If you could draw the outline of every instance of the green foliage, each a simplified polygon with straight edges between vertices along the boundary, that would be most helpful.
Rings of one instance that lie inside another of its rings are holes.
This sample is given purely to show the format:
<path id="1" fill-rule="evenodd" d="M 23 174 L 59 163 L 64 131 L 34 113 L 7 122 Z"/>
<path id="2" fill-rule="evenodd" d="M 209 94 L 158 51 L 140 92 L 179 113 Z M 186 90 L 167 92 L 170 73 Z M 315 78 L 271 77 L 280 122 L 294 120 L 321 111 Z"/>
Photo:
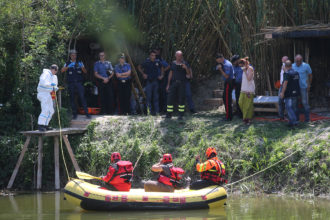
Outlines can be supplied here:
<path id="1" fill-rule="evenodd" d="M 185 175 L 195 179 L 199 176 L 194 169 L 196 155 L 200 155 L 204 161 L 206 147 L 212 146 L 218 149 L 220 159 L 225 163 L 229 181 L 232 182 L 259 171 L 279 161 L 293 151 L 300 150 L 295 155 L 259 175 L 254 185 L 259 185 L 264 192 L 271 192 L 281 190 L 293 191 L 301 193 L 314 191 L 314 193 L 328 192 L 329 170 L 329 136 L 325 139 L 319 139 L 307 149 L 305 145 L 321 131 L 329 125 L 329 123 L 303 127 L 294 131 L 288 130 L 282 123 L 255 123 L 249 127 L 244 127 L 238 119 L 228 123 L 220 123 L 212 116 L 188 118 L 183 125 L 174 120 L 167 123 L 158 122 L 159 118 L 129 118 L 124 121 L 120 119 L 105 119 L 91 124 L 88 128 L 88 132 L 83 138 L 77 150 L 77 157 L 84 171 L 97 175 L 105 174 L 107 168 L 110 162 L 110 153 L 118 150 L 125 160 L 136 162 L 140 154 L 143 154 L 136 170 L 136 179 L 148 179 L 153 177 L 150 167 L 157 162 L 163 153 L 172 153 L 175 164 L 187 170 Z"/>

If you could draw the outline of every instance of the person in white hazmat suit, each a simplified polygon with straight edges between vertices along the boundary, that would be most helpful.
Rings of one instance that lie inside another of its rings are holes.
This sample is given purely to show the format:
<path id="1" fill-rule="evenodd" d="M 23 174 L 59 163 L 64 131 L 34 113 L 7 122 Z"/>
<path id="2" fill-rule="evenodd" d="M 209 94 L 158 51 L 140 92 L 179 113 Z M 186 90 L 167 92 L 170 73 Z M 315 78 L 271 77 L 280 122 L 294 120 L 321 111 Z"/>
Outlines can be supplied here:
<path id="1" fill-rule="evenodd" d="M 50 69 L 43 69 L 43 73 L 41 74 L 39 82 L 37 89 L 38 92 L 37 97 L 41 104 L 41 112 L 38 119 L 38 130 L 41 131 L 51 130 L 52 129 L 48 125 L 54 113 L 54 107 L 51 93 L 57 91 L 58 89 L 57 84 L 58 86 L 58 80 L 56 74 L 58 70 L 58 66 L 54 64 L 52 65 L 51 65 Z"/>

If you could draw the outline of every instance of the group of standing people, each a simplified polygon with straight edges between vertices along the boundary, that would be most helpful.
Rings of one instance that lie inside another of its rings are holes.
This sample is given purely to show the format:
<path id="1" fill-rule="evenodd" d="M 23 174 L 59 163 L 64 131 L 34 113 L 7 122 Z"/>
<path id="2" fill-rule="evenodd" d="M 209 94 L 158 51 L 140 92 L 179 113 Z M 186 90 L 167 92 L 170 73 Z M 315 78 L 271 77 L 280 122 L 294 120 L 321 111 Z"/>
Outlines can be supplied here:
<path id="1" fill-rule="evenodd" d="M 144 182 L 144 188 L 145 192 L 174 192 L 174 190 L 184 188 L 183 179 L 182 175 L 186 172 L 182 168 L 174 166 L 172 156 L 170 153 L 165 153 L 158 163 L 154 164 L 151 168 L 152 171 L 158 173 L 157 181 L 151 180 Z M 225 167 L 221 160 L 217 156 L 216 148 L 210 147 L 206 151 L 206 156 L 207 160 L 201 163 L 200 156 L 196 156 L 195 165 L 196 169 L 201 175 L 201 179 L 194 182 L 190 185 L 190 189 L 196 190 L 215 185 L 220 185 L 228 182 L 224 177 L 225 175 Z M 110 190 L 117 191 L 130 191 L 134 168 L 131 162 L 121 160 L 121 155 L 117 152 L 111 153 L 111 164 L 106 175 L 107 176 L 101 176 L 102 181 L 104 187 Z"/>
<path id="2" fill-rule="evenodd" d="M 254 109 L 253 104 L 253 100 L 255 93 L 254 72 L 254 68 L 250 64 L 247 57 L 241 59 L 239 55 L 234 55 L 231 59 L 231 61 L 225 59 L 223 55 L 217 52 L 215 59 L 217 64 L 215 68 L 216 71 L 221 74 L 224 83 L 223 100 L 225 108 L 226 114 L 224 120 L 227 121 L 231 121 L 233 117 L 232 102 L 232 93 L 235 88 L 235 97 L 237 109 L 237 113 L 243 120 L 245 124 L 250 124 L 252 120 Z"/>
<path id="3" fill-rule="evenodd" d="M 312 71 L 310 65 L 307 63 L 303 62 L 303 57 L 299 54 L 295 56 L 293 65 L 287 56 L 282 57 L 282 66 L 280 76 L 279 102 L 279 115 L 280 119 L 284 120 L 284 110 L 286 109 L 289 121 L 289 127 L 292 127 L 298 125 L 300 112 L 298 106 L 299 97 L 302 103 L 303 111 L 305 118 L 305 122 L 310 122 L 310 109 L 308 101 L 308 95 L 311 87 L 312 79 Z"/>

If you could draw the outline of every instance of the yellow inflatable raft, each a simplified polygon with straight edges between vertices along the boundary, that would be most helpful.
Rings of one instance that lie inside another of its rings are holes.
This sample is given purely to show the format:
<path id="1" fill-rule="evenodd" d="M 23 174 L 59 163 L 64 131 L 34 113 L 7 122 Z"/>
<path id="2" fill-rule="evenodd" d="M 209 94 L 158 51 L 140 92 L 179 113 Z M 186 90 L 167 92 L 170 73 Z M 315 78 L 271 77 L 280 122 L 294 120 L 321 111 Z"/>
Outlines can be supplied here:
<path id="1" fill-rule="evenodd" d="M 68 182 L 64 189 L 65 198 L 70 202 L 86 210 L 101 210 L 105 211 L 112 210 L 177 210 L 198 209 L 222 207 L 226 201 L 227 195 L 226 191 L 223 187 L 215 186 L 210 187 L 199 190 L 177 190 L 173 193 L 151 192 L 146 192 L 142 189 L 131 189 L 130 192 L 123 192 L 111 191 L 100 188 L 100 186 L 89 183 L 82 180 L 75 179 Z"/>

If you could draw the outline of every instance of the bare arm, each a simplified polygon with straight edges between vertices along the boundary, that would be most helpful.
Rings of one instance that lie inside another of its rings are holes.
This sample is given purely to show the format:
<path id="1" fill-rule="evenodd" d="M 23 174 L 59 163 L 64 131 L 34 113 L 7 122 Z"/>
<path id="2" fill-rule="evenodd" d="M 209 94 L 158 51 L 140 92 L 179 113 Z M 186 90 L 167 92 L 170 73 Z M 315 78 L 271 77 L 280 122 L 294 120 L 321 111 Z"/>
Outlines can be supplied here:
<path id="1" fill-rule="evenodd" d="M 86 74 L 87 72 L 86 68 L 84 66 L 80 69 L 82 69 L 82 72 Z"/>
<path id="2" fill-rule="evenodd" d="M 63 73 L 67 71 L 69 67 L 65 66 L 61 69 L 61 73 Z"/>
<path id="3" fill-rule="evenodd" d="M 217 67 L 217 69 L 226 79 L 230 76 L 228 75 L 222 70 L 221 65 L 220 63 Z"/>
<path id="4" fill-rule="evenodd" d="M 173 71 L 170 71 L 168 78 L 168 83 L 167 84 L 166 91 L 168 91 L 172 77 L 173 73 Z"/>
<path id="5" fill-rule="evenodd" d="M 151 169 L 153 172 L 162 172 L 163 170 L 161 166 L 161 163 L 156 163 L 158 164 L 154 164 Z"/>
<path id="6" fill-rule="evenodd" d="M 288 82 L 289 81 L 286 81 L 288 80 L 284 81 L 282 89 L 280 96 L 283 100 L 284 96 L 287 86 Z"/>
<path id="7" fill-rule="evenodd" d="M 249 66 L 246 72 L 247 80 L 250 81 L 253 79 L 254 74 L 254 70 L 250 67 Z"/>
<path id="8" fill-rule="evenodd" d="M 102 80 L 105 80 L 106 78 L 98 74 L 99 73 L 95 71 L 94 74 L 95 77 Z"/>
<path id="9" fill-rule="evenodd" d="M 309 74 L 308 77 L 309 82 L 308 83 L 308 90 L 309 92 L 312 82 L 312 74 Z"/>
<path id="10" fill-rule="evenodd" d="M 138 65 L 138 69 L 140 73 L 141 72 L 144 79 L 147 79 L 147 75 L 145 74 L 143 69 L 142 66 L 143 65 Z"/>

